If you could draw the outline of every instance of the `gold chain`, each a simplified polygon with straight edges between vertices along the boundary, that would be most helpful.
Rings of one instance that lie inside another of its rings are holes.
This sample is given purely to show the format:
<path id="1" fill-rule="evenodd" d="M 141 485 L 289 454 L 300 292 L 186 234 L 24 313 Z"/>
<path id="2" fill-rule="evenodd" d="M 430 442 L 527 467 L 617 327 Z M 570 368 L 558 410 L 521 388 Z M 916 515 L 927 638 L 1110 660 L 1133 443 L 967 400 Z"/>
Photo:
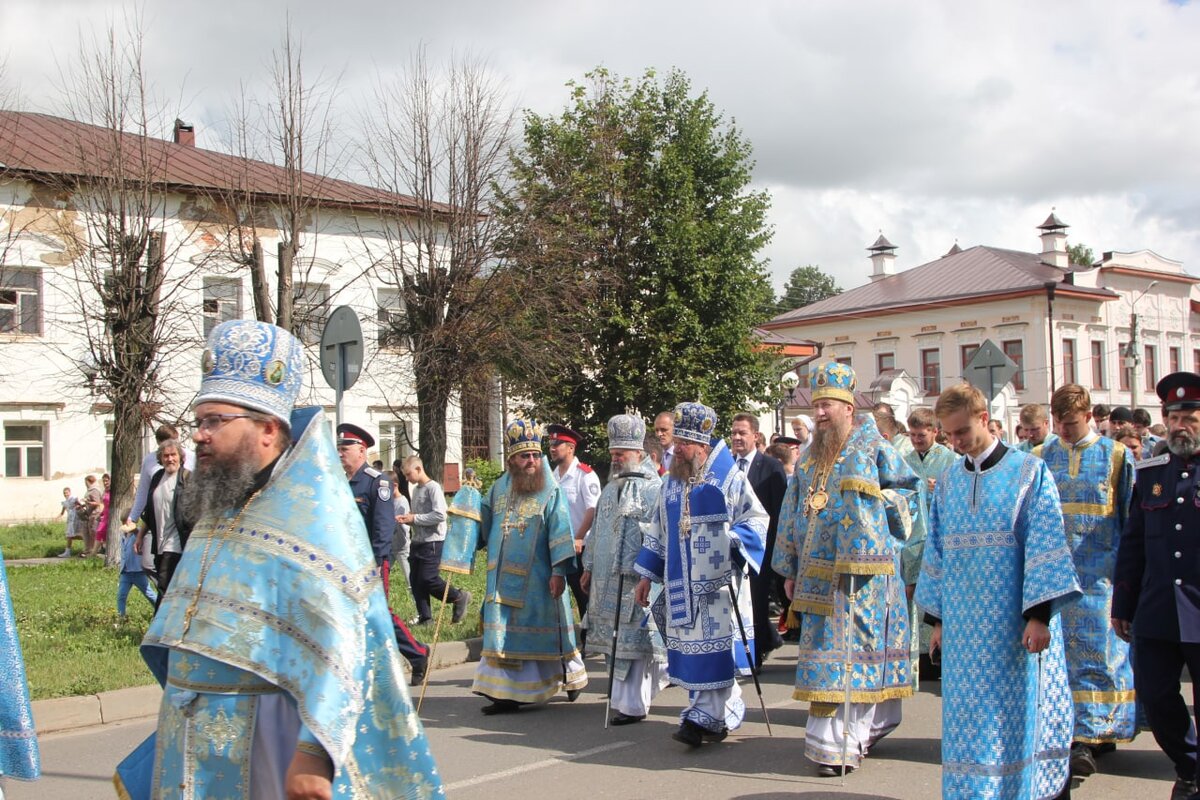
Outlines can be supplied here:
<path id="1" fill-rule="evenodd" d="M 199 578 L 195 593 L 185 613 L 183 628 L 180 635 L 181 641 L 188 632 L 193 618 L 197 610 L 205 580 L 210 569 L 220 552 L 226 540 L 240 521 L 249 505 L 255 500 L 262 490 L 261 489 L 254 492 L 225 529 L 221 535 L 216 535 L 214 525 L 214 534 L 210 535 L 206 543 L 203 554 Z M 212 553 L 212 559 L 208 560 L 214 540 L 219 542 L 216 551 Z"/>

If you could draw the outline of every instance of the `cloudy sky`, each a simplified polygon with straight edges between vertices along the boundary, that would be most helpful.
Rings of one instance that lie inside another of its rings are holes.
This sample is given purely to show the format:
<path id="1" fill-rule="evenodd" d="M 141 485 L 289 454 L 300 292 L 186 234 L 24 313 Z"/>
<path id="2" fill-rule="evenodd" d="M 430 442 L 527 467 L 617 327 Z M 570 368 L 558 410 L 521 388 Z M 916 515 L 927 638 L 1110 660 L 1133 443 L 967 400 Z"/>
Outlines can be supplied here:
<path id="1" fill-rule="evenodd" d="M 420 42 L 439 60 L 455 51 L 482 55 L 507 84 L 514 104 L 551 114 L 567 103 L 566 83 L 600 64 L 625 77 L 678 66 L 742 129 L 755 148 L 755 184 L 771 193 L 774 241 L 765 252 L 778 288 L 793 267 L 812 263 L 833 274 L 844 288 L 863 283 L 869 270 L 865 249 L 881 231 L 897 246 L 900 270 L 937 258 L 955 242 L 1037 250 L 1036 227 L 1053 208 L 1070 226 L 1069 237 L 1097 251 L 1151 249 L 1200 275 L 1200 5 L 1142 0 L 963 2 L 959 0 L 765 0 L 743 3 L 689 0 L 363 2 L 212 0 L 200 3 L 145 3 L 146 63 L 157 90 L 197 126 L 198 145 L 221 149 L 225 122 L 240 83 L 261 82 L 289 12 L 310 68 L 339 78 L 339 97 L 349 104 L 362 102 L 377 74 L 400 70 Z M 100 30 L 125 7 L 110 2 L 5 0 L 0 6 L 0 50 L 7 82 L 27 109 L 55 111 L 59 71 L 73 59 L 80 31 Z"/>

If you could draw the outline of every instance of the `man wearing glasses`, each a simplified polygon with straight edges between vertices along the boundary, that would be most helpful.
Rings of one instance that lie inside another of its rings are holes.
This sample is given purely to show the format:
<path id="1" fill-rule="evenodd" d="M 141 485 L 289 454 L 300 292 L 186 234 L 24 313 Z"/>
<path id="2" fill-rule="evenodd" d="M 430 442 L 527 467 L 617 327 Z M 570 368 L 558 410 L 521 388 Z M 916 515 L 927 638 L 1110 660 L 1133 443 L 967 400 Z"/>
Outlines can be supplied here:
<path id="1" fill-rule="evenodd" d="M 581 587 L 582 554 L 593 523 L 601 492 L 600 480 L 591 467 L 579 461 L 575 456 L 577 447 L 582 443 L 582 435 L 566 425 L 552 424 L 547 426 L 550 462 L 553 468 L 554 477 L 565 494 L 574 538 L 574 547 L 576 555 L 574 569 L 566 576 L 581 617 L 586 613 L 588 605 L 588 593 Z M 580 648 L 585 646 L 587 633 L 585 629 L 581 634 Z"/>
<path id="2" fill-rule="evenodd" d="M 184 514 L 197 521 L 168 590 L 142 643 L 142 654 L 164 687 L 157 732 L 119 766 L 117 780 L 122 796 L 264 798 L 441 796 L 440 779 L 420 723 L 406 691 L 381 580 L 361 516 L 339 467 L 333 439 L 320 408 L 294 409 L 306 367 L 302 346 L 290 333 L 267 323 L 236 319 L 216 326 L 202 360 L 202 384 L 193 408 L 197 467 L 182 496 Z"/>
<path id="3" fill-rule="evenodd" d="M 572 702 L 587 683 L 587 672 L 575 642 L 573 618 L 565 591 L 567 574 L 573 567 L 576 554 L 565 493 L 553 478 L 541 452 L 542 428 L 536 421 L 517 419 L 506 428 L 506 472 L 493 485 L 481 502 L 479 548 L 487 547 L 488 575 L 482 611 L 484 626 L 482 656 L 475 673 L 471 691 L 493 701 L 482 709 L 484 714 L 512 713 L 525 704 L 546 702 L 563 689 Z"/>

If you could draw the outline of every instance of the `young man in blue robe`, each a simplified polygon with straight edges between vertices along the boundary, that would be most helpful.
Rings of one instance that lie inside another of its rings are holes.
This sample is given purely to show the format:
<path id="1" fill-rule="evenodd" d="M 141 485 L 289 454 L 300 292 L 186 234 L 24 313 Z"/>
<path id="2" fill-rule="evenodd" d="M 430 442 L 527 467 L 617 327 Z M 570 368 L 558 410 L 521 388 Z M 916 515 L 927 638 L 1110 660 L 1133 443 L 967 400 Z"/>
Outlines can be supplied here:
<path id="1" fill-rule="evenodd" d="M 487 584 L 482 610 L 484 633 L 482 656 L 477 666 L 471 691 L 493 701 L 482 709 L 484 714 L 512 713 L 525 704 L 546 702 L 564 689 L 572 702 L 587 684 L 587 672 L 575 642 L 574 617 L 565 588 L 567 571 L 573 569 L 576 555 L 566 496 L 553 477 L 541 451 L 542 427 L 534 420 L 517 419 L 506 428 L 506 472 L 493 485 L 481 504 L 479 548 L 487 547 Z"/>
<path id="2" fill-rule="evenodd" d="M 444 797 L 441 781 L 421 725 L 408 696 L 382 582 L 363 521 L 341 471 L 330 428 L 319 408 L 293 409 L 306 369 L 302 346 L 289 332 L 262 322 L 236 319 L 214 327 L 201 361 L 202 383 L 193 407 L 197 467 L 181 499 L 184 516 L 197 521 L 169 587 L 142 644 L 143 655 L 164 687 L 156 734 L 121 764 L 116 779 L 122 798 L 243 798 L 247 800 L 335 797 Z"/>
<path id="3" fill-rule="evenodd" d="M 720 741 L 741 724 L 745 711 L 735 673 L 748 674 L 753 667 L 753 616 L 746 570 L 760 570 L 769 517 L 723 441 L 714 438 L 718 418 L 712 408 L 698 403 L 682 403 L 674 411 L 674 455 L 634 569 L 641 577 L 634 594 L 639 605 L 648 607 L 652 581 L 664 587 L 652 610 L 666 646 L 670 681 L 689 690 L 689 704 L 681 714 L 681 725 L 672 738 L 696 748 L 706 741 Z"/>
<path id="4" fill-rule="evenodd" d="M 1051 411 L 1059 434 L 1058 439 L 1035 450 L 1054 476 L 1061 499 L 1065 530 L 1083 595 L 1079 602 L 1063 610 L 1062 623 L 1070 685 L 1075 700 L 1071 774 L 1083 778 L 1096 772 L 1096 756 L 1115 749 L 1115 744 L 1132 741 L 1137 732 L 1134 677 L 1127 644 L 1109 626 L 1113 589 L 1112 579 L 1121 535 L 1127 519 L 1133 479 L 1132 461 L 1123 444 L 1099 435 L 1091 429 L 1092 406 L 1088 390 L 1074 383 L 1058 387 L 1051 399 Z"/>
<path id="5" fill-rule="evenodd" d="M 784 578 L 792 613 L 799 619 L 800 639 L 793 698 L 810 702 L 804 753 L 824 778 L 855 769 L 873 745 L 896 728 L 901 720 L 901 700 L 914 694 L 910 674 L 911 638 L 900 556 L 908 529 L 904 522 L 916 493 L 917 477 L 880 433 L 871 413 L 855 417 L 855 374 L 849 366 L 830 361 L 814 371 L 810 378 L 816 428 L 812 445 L 798 464 L 783 504 L 772 568 Z"/>
<path id="6" fill-rule="evenodd" d="M 1068 682 L 1060 612 L 1081 595 L 1062 522 L 1062 511 L 1053 477 L 1042 459 L 1010 449 L 988 431 L 987 401 L 977 388 L 964 383 L 944 390 L 934 410 L 955 449 L 966 454 L 944 474 L 934 490 L 927 539 L 915 600 L 934 627 L 929 648 L 942 651 L 943 730 L 942 735 L 942 797 L 948 800 L 1002 799 L 1033 800 L 1070 796 L 1068 757 L 1073 728 L 1072 699 Z"/>

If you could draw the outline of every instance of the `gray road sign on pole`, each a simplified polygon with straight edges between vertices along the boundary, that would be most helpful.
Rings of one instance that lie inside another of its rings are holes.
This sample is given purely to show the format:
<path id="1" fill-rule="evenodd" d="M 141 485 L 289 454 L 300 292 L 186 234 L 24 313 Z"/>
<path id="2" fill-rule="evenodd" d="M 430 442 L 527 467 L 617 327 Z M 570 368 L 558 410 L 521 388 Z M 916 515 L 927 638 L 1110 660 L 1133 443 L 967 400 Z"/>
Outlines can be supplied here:
<path id="1" fill-rule="evenodd" d="M 1017 364 L 1010 358 L 991 340 L 986 340 L 979 348 L 963 370 L 963 378 L 976 387 L 983 393 L 990 404 L 1001 390 L 1019 371 Z"/>
<path id="2" fill-rule="evenodd" d="M 328 385 L 336 390 L 336 424 L 341 425 L 343 414 L 343 395 L 358 379 L 363 362 L 364 346 L 361 326 L 355 311 L 350 306 L 339 306 L 332 311 L 322 333 L 319 353 L 322 373 Z"/>

